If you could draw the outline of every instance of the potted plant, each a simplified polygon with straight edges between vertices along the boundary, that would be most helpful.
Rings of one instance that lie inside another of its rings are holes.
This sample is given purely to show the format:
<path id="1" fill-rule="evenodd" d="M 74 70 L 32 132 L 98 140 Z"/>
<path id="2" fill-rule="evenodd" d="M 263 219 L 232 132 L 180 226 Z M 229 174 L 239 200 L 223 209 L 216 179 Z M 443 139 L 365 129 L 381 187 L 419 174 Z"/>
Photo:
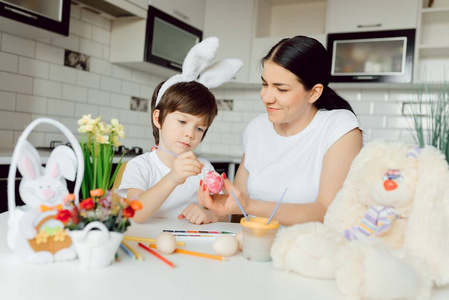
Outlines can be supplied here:
<path id="1" fill-rule="evenodd" d="M 413 130 L 412 134 L 419 147 L 423 147 L 426 145 L 432 145 L 441 151 L 445 156 L 447 161 L 449 162 L 449 82 L 443 82 L 436 84 L 424 84 L 419 87 L 416 93 L 412 95 L 410 109 L 413 120 Z"/>

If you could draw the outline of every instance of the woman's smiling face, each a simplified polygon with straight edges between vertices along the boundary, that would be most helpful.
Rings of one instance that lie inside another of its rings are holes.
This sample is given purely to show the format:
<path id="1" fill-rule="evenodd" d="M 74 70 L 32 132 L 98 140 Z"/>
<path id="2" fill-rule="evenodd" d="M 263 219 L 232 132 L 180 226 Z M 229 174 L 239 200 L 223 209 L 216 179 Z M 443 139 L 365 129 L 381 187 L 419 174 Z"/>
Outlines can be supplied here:
<path id="1" fill-rule="evenodd" d="M 262 87 L 260 92 L 260 96 L 265 105 L 269 120 L 275 125 L 282 124 L 294 124 L 304 119 L 304 115 L 307 110 L 311 108 L 313 101 L 311 97 L 312 91 L 307 91 L 304 86 L 293 73 L 273 62 L 269 60 L 264 62 L 264 68 L 262 78 Z"/>

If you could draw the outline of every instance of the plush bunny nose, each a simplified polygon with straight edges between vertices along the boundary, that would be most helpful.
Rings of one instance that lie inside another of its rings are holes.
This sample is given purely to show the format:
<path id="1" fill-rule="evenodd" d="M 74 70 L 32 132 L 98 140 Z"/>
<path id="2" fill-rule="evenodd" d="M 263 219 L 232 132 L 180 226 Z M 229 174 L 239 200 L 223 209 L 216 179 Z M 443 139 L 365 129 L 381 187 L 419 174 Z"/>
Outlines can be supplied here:
<path id="1" fill-rule="evenodd" d="M 384 182 L 384 186 L 385 190 L 390 191 L 391 191 L 397 188 L 398 186 L 395 181 L 388 179 L 390 180 L 385 180 Z"/>
<path id="2" fill-rule="evenodd" d="M 53 197 L 55 193 L 54 192 L 54 191 L 47 189 L 48 190 L 44 190 L 42 193 L 45 199 L 49 199 Z"/>

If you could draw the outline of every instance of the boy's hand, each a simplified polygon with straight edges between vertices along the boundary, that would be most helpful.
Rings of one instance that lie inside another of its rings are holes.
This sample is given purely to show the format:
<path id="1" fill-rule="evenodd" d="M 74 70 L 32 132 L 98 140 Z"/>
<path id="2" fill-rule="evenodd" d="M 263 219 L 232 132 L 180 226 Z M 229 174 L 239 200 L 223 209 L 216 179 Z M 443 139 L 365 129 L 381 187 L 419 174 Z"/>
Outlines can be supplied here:
<path id="1" fill-rule="evenodd" d="M 178 216 L 178 219 L 181 220 L 185 218 L 190 221 L 190 222 L 198 225 L 201 224 L 205 224 L 209 223 L 216 222 L 218 221 L 218 217 L 211 211 L 203 209 L 203 208 L 196 204 L 190 204 L 189 206 L 185 208 L 183 212 Z"/>
<path id="2" fill-rule="evenodd" d="M 196 176 L 202 172 L 203 165 L 196 157 L 193 152 L 189 151 L 181 154 L 177 156 L 175 160 L 172 168 L 168 175 L 172 178 L 173 181 L 179 185 L 185 183 L 186 179 L 191 176 Z"/>

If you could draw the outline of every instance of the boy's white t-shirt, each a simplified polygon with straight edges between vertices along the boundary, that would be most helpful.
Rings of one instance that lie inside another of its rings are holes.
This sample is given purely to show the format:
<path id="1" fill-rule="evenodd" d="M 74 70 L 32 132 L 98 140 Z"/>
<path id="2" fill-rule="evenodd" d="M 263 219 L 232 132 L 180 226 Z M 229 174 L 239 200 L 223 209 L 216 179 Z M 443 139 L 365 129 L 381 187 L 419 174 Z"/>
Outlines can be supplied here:
<path id="1" fill-rule="evenodd" d="M 274 201 L 278 202 L 284 190 L 289 188 L 283 199 L 284 203 L 306 203 L 315 202 L 318 193 L 323 159 L 326 152 L 337 140 L 354 128 L 360 128 L 358 120 L 354 114 L 347 110 L 340 109 L 338 110 L 319 110 L 310 124 L 303 130 L 295 135 L 287 137 L 280 136 L 275 130 L 266 113 L 262 114 L 251 121 L 242 134 L 242 141 L 245 158 L 244 166 L 249 174 L 247 187 L 250 198 L 259 200 Z"/>
<path id="2" fill-rule="evenodd" d="M 162 179 L 171 169 L 166 166 L 159 158 L 155 150 L 138 156 L 128 162 L 123 175 L 122 180 L 117 192 L 122 197 L 126 197 L 128 188 L 136 188 L 145 191 L 150 188 Z M 185 183 L 176 187 L 170 195 L 152 217 L 175 218 L 191 203 L 198 203 L 197 194 L 200 180 L 204 177 L 201 173 L 200 175 L 188 177 Z M 205 168 L 213 170 L 213 166 L 206 160 L 199 158 L 197 159 L 203 163 Z"/>

